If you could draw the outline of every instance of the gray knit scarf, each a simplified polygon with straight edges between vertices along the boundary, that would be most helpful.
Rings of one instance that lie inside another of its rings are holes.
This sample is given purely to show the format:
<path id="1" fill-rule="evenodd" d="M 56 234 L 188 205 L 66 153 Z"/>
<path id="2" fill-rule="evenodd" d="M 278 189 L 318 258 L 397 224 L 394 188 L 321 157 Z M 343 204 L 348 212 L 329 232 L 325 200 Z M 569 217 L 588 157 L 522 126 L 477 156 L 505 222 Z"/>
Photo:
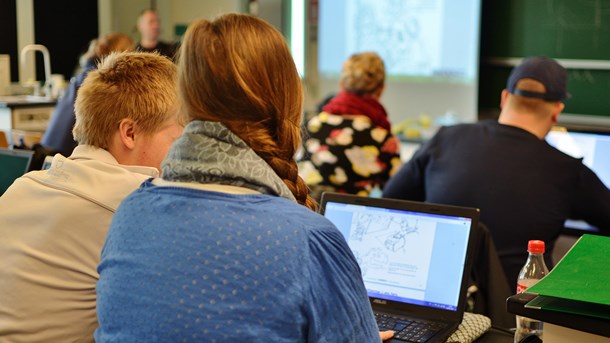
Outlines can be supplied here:
<path id="1" fill-rule="evenodd" d="M 243 141 L 221 123 L 195 120 L 189 123 L 180 137 L 175 141 L 162 164 L 162 178 L 166 181 L 208 183 L 228 185 L 243 187 L 255 190 L 264 194 L 276 195 L 296 201 L 292 193 L 269 165 L 260 157 Z"/>

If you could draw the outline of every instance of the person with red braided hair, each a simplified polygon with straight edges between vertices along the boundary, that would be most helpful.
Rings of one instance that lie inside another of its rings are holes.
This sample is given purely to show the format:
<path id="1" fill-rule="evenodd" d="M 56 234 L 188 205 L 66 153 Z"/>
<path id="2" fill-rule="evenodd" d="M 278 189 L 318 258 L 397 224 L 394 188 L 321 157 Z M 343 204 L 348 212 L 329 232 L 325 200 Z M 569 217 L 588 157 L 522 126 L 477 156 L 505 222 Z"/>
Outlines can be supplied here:
<path id="1" fill-rule="evenodd" d="M 186 341 L 289 342 L 380 342 L 380 336 L 356 260 L 339 230 L 328 220 L 313 211 L 316 206 L 298 173 L 294 155 L 300 144 L 300 130 L 303 95 L 301 82 L 288 48 L 281 34 L 261 19 L 241 14 L 227 14 L 212 20 L 197 20 L 187 30 L 179 53 L 178 86 L 183 112 L 189 122 L 183 134 L 172 146 L 162 165 L 162 178 L 149 180 L 123 201 L 113 220 L 99 265 L 100 280 L 97 286 L 99 328 L 95 334 L 96 342 L 125 341 L 170 342 Z M 392 331 L 383 333 L 383 338 L 391 337 Z"/>

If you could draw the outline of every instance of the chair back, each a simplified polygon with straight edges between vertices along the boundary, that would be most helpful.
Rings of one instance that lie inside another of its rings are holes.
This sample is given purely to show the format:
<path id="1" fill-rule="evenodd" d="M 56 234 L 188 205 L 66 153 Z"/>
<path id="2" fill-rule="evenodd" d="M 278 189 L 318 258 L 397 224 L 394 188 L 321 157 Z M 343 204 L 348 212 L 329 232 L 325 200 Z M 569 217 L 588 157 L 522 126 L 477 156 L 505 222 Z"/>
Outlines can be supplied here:
<path id="1" fill-rule="evenodd" d="M 473 312 L 485 315 L 491 319 L 494 327 L 511 328 L 516 326 L 515 316 L 507 312 L 506 307 L 506 299 L 516 293 L 509 286 L 492 238 L 488 228 L 484 223 L 479 222 L 477 233 L 476 248 L 472 268 L 472 282 L 478 288 L 474 295 L 474 305 Z"/>

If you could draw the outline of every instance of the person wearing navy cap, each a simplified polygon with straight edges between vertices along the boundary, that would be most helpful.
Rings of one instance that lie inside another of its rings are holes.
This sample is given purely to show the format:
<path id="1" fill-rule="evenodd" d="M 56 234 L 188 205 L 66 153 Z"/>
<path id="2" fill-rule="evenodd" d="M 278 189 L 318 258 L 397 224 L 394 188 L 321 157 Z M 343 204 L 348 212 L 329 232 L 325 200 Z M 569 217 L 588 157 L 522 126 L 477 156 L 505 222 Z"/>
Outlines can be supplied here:
<path id="1" fill-rule="evenodd" d="M 527 257 L 526 245 L 529 239 L 543 239 L 548 247 L 545 257 L 547 266 L 553 267 L 551 259 L 554 244 L 561 232 L 566 218 L 583 219 L 607 233 L 610 228 L 610 191 L 594 173 L 578 159 L 568 156 L 548 144 L 545 137 L 557 120 L 564 107 L 563 101 L 569 98 L 566 70 L 553 59 L 544 57 L 531 57 L 525 59 L 512 70 L 501 96 L 501 112 L 498 120 L 490 120 L 441 128 L 431 140 L 427 141 L 384 187 L 384 197 L 458 205 L 481 208 L 481 219 L 489 228 L 509 285 L 513 290 L 520 269 Z"/>

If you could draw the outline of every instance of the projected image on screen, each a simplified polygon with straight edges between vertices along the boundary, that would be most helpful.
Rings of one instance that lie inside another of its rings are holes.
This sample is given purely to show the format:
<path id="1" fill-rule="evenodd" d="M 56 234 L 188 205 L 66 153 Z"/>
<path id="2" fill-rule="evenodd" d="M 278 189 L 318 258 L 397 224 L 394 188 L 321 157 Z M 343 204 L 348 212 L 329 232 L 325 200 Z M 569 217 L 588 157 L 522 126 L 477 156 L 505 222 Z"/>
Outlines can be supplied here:
<path id="1" fill-rule="evenodd" d="M 320 69 L 323 73 L 334 74 L 339 73 L 342 62 L 352 53 L 371 50 L 377 52 L 386 62 L 388 75 L 405 76 L 420 76 L 424 77 L 447 76 L 472 80 L 476 75 L 474 61 L 477 45 L 477 29 L 478 13 L 469 13 L 465 11 L 473 5 L 460 7 L 463 13 L 447 13 L 447 8 L 443 0 L 397 1 L 364 0 L 342 1 L 328 1 L 322 1 L 320 30 L 325 34 L 320 35 Z M 464 16 L 470 17 L 470 21 L 461 20 Z"/>
<path id="2" fill-rule="evenodd" d="M 450 110 L 476 119 L 476 100 L 478 83 L 478 63 L 480 0 L 321 0 L 319 13 L 318 64 L 323 91 L 330 91 L 340 74 L 342 63 L 354 52 L 375 51 L 385 60 L 388 83 L 393 87 L 388 87 L 384 101 L 394 119 L 424 112 L 434 115 Z M 418 89 L 409 89 L 409 84 Z M 399 108 L 402 113 L 395 113 Z"/>
<path id="3" fill-rule="evenodd" d="M 395 4 L 399 8 L 389 8 L 390 3 L 380 3 L 374 0 L 363 0 L 358 3 L 353 1 L 347 5 L 347 27 L 352 28 L 346 31 L 347 51 L 362 51 L 371 50 L 376 51 L 383 56 L 388 66 L 388 74 L 396 75 L 433 76 L 440 67 L 440 27 L 435 24 L 441 21 L 439 8 L 415 6 L 405 1 Z M 403 14 L 399 20 L 394 16 L 398 13 Z"/>

